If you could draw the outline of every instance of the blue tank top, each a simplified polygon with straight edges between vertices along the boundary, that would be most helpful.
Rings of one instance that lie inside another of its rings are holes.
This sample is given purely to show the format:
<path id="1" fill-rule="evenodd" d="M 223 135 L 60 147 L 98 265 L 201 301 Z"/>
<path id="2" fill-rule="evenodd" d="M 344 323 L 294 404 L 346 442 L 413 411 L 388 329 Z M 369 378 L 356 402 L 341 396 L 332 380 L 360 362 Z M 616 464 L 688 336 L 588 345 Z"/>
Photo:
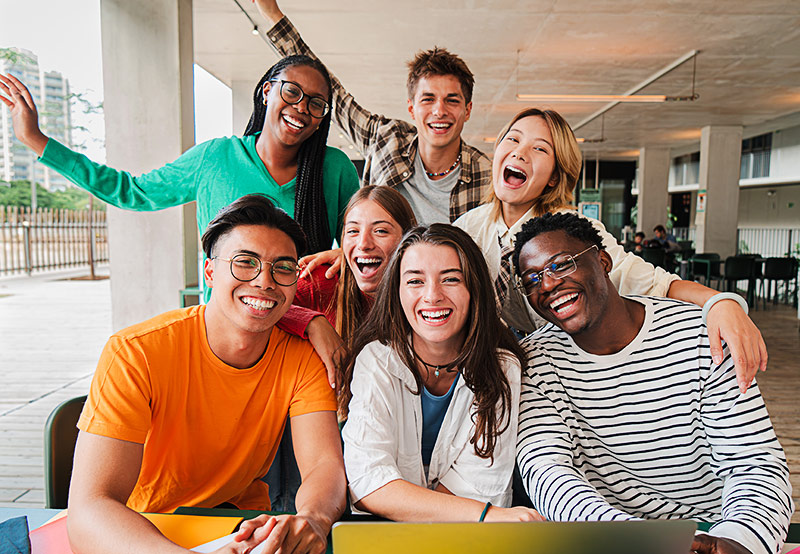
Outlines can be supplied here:
<path id="1" fill-rule="evenodd" d="M 422 430 L 422 454 L 423 464 L 427 467 L 430 463 L 434 447 L 445 415 L 449 406 L 455 388 L 461 374 L 457 374 L 449 390 L 444 395 L 440 396 L 432 395 L 423 385 L 421 394 L 422 416 L 423 421 Z"/>

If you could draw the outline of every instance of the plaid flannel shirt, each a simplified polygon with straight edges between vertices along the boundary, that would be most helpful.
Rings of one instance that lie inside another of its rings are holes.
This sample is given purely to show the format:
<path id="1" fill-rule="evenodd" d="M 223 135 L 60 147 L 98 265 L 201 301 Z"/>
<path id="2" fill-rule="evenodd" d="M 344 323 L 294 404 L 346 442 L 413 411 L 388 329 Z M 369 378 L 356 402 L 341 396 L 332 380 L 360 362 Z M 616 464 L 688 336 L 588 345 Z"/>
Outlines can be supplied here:
<path id="1" fill-rule="evenodd" d="M 345 89 L 336 77 L 331 75 L 333 88 L 332 95 L 333 120 L 365 157 L 365 164 L 362 184 L 386 185 L 396 187 L 410 178 L 414 170 L 414 161 L 418 146 L 417 127 L 405 121 L 386 118 L 372 113 L 361 107 Z M 469 210 L 478 206 L 491 184 L 491 160 L 482 152 L 461 140 L 461 175 L 450 195 L 449 216 L 451 222 Z M 278 55 L 302 54 L 318 59 L 301 37 L 288 18 L 284 17 L 266 33 Z"/>

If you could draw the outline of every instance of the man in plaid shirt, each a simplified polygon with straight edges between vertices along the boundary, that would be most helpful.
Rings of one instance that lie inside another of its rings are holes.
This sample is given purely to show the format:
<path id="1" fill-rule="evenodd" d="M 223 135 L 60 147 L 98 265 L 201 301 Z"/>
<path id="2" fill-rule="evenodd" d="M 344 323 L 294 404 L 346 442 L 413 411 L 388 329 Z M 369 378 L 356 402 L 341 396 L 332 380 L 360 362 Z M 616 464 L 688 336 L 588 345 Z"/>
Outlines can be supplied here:
<path id="1" fill-rule="evenodd" d="M 416 125 L 374 114 L 361 107 L 333 75 L 332 105 L 334 120 L 365 157 L 363 183 L 396 187 L 409 201 L 420 223 L 451 222 L 467 211 L 479 205 L 491 182 L 491 162 L 487 156 L 461 139 L 461 132 L 470 115 L 474 78 L 463 60 L 440 47 L 420 53 L 409 63 L 408 94 L 408 110 Z M 300 54 L 316 57 L 291 23 L 280 10 L 275 0 L 254 0 L 261 13 L 274 26 L 266 33 L 272 45 L 281 56 Z"/>

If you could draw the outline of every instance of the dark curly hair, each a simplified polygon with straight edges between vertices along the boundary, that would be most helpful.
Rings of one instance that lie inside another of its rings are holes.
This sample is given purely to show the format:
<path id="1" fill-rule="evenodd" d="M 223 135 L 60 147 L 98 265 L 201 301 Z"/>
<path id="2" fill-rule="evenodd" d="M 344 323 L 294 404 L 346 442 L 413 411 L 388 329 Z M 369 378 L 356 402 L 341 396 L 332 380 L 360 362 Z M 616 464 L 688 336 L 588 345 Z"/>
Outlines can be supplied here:
<path id="1" fill-rule="evenodd" d="M 544 233 L 561 230 L 571 237 L 581 241 L 588 245 L 596 245 L 600 251 L 605 249 L 600 235 L 588 219 L 580 216 L 573 212 L 563 212 L 559 213 L 546 213 L 542 216 L 536 217 L 524 223 L 515 238 L 515 249 L 513 255 L 513 266 L 519 275 L 519 258 L 521 251 L 525 244 L 537 236 Z"/>
<path id="2" fill-rule="evenodd" d="M 323 189 L 323 167 L 327 140 L 331 119 L 331 111 L 322 120 L 318 128 L 300 147 L 298 154 L 298 166 L 296 178 L 296 186 L 294 219 L 299 223 L 306 233 L 308 240 L 309 252 L 314 253 L 331 248 L 332 241 Z M 328 87 L 328 102 L 330 98 L 332 88 L 330 76 L 324 65 L 319 61 L 304 55 L 293 55 L 281 59 L 266 72 L 255 88 L 253 98 L 253 110 L 244 135 L 254 135 L 262 131 L 266 113 L 263 92 L 264 84 L 280 75 L 287 67 L 298 66 L 308 66 L 318 71 L 323 77 Z"/>

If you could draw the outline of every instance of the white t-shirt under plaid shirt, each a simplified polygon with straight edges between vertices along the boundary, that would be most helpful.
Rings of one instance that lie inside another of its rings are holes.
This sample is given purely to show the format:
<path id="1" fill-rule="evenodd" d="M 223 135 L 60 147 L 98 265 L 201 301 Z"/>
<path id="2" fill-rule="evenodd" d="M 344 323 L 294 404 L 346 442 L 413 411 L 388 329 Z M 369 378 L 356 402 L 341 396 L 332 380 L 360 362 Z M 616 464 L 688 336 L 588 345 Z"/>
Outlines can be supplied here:
<path id="1" fill-rule="evenodd" d="M 716 523 L 708 534 L 735 540 L 756 554 L 778 553 L 786 535 L 793 507 L 785 455 L 777 440 L 756 383 L 744 395 L 739 392 L 730 355 L 725 347 L 723 364 L 713 366 L 707 334 L 699 307 L 674 300 L 632 296 L 628 298 L 646 305 L 645 322 L 635 339 L 617 354 L 598 356 L 582 351 L 566 333 L 549 323 L 523 341 L 529 363 L 523 374 L 518 441 L 518 461 L 525 486 L 536 509 L 549 520 L 616 520 L 640 518 L 689 519 Z"/>

